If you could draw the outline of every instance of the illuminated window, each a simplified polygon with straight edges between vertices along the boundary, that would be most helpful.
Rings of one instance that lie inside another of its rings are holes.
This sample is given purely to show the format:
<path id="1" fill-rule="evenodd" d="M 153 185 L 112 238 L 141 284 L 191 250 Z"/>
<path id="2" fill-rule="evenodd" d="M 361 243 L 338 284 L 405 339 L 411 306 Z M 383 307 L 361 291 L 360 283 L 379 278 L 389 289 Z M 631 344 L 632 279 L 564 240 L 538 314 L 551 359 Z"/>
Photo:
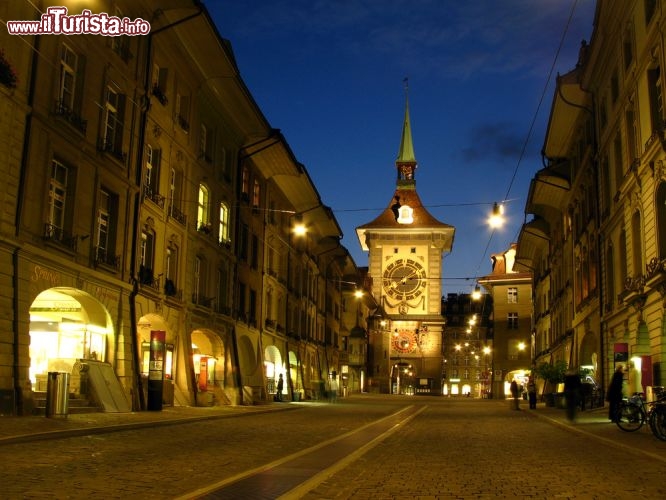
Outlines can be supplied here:
<path id="1" fill-rule="evenodd" d="M 198 193 L 197 212 L 198 230 L 205 230 L 209 223 L 209 192 L 207 187 L 200 183 Z"/>
<path id="2" fill-rule="evenodd" d="M 229 241 L 229 235 L 230 231 L 229 224 L 229 209 L 227 205 L 223 202 L 221 202 L 219 208 L 219 243 L 225 243 Z"/>

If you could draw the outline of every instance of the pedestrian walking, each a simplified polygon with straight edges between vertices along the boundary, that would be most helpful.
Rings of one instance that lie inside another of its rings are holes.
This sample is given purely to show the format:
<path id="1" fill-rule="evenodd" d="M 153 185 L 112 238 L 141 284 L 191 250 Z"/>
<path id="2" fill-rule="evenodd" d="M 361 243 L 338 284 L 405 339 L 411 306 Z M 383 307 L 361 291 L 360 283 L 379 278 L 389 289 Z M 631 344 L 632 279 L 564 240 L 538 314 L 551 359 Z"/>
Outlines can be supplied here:
<path id="1" fill-rule="evenodd" d="M 567 415 L 568 420 L 572 421 L 575 420 L 576 412 L 578 406 L 580 402 L 581 384 L 580 376 L 576 369 L 571 368 L 565 373 L 564 382 L 564 391 Z"/>
<path id="2" fill-rule="evenodd" d="M 282 395 L 284 385 L 284 381 L 283 376 L 281 373 L 278 380 L 277 385 L 276 401 L 281 402 L 282 402 L 283 398 L 283 393 Z"/>
<path id="3" fill-rule="evenodd" d="M 609 419 L 613 422 L 617 422 L 617 412 L 618 412 L 620 403 L 623 397 L 623 380 L 624 378 L 622 365 L 618 365 L 609 385 L 606 397 L 606 401 L 609 402 Z"/>
<path id="4" fill-rule="evenodd" d="M 533 376 L 530 376 L 528 383 L 528 391 L 529 409 L 536 409 L 537 398 L 536 385 Z"/>
<path id="5" fill-rule="evenodd" d="M 512 407 L 515 411 L 520 409 L 519 404 L 519 397 L 520 391 L 516 380 L 515 379 L 511 381 L 510 387 L 510 391 L 512 398 Z"/>
<path id="6" fill-rule="evenodd" d="M 328 394 L 330 402 L 334 403 L 337 401 L 338 389 L 338 382 L 336 376 L 337 375 L 333 375 L 330 381 Z"/>

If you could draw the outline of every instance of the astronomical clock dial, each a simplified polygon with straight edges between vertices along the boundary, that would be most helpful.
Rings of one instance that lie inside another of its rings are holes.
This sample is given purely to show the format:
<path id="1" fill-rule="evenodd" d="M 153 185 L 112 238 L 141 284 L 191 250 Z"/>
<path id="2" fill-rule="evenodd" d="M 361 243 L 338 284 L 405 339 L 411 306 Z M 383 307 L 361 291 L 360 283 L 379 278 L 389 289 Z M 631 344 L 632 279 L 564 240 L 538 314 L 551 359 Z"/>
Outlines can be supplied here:
<path id="1" fill-rule="evenodd" d="M 421 296 L 426 288 L 425 274 L 425 270 L 421 264 L 413 259 L 401 258 L 393 261 L 386 267 L 383 276 L 382 285 L 385 293 L 392 298 L 402 301 L 411 301 Z"/>
<path id="2" fill-rule="evenodd" d="M 416 340 L 413 331 L 398 331 L 393 335 L 392 340 L 392 344 L 393 350 L 399 353 L 404 354 L 410 353 L 414 351 L 416 346 Z"/>

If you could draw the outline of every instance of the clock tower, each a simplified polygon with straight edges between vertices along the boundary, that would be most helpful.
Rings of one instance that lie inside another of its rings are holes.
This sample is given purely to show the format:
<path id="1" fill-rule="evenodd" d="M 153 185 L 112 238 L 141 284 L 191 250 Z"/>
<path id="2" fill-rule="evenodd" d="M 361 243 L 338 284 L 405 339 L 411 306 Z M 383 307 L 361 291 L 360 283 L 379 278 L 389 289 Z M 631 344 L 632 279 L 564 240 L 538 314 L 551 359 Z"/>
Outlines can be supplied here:
<path id="1" fill-rule="evenodd" d="M 397 179 L 395 191 L 386 209 L 373 221 L 358 227 L 356 231 L 362 248 L 368 252 L 369 275 L 372 279 L 372 292 L 380 307 L 377 313 L 377 326 L 371 337 L 370 382 L 382 392 L 409 394 L 441 394 L 443 366 L 442 341 L 444 318 L 441 313 L 442 280 L 442 265 L 443 253 L 451 251 L 455 231 L 454 227 L 439 221 L 423 206 L 416 189 L 415 175 L 417 167 L 411 133 L 408 98 L 407 97 L 400 147 L 396 161 Z"/>

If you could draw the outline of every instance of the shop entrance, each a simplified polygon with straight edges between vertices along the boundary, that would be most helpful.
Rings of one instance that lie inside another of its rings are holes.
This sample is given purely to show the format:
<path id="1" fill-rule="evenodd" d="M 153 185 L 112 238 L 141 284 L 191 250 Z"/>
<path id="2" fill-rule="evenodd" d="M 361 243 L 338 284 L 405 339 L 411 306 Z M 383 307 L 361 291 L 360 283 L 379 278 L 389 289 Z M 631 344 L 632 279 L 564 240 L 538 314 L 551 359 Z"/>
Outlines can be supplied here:
<path id="1" fill-rule="evenodd" d="M 113 330 L 110 318 L 104 306 L 90 295 L 78 289 L 60 287 L 47 290 L 39 294 L 30 307 L 30 345 L 29 349 L 30 361 L 29 376 L 34 391 L 47 391 L 48 372 L 63 372 L 72 373 L 75 363 L 79 360 L 89 360 L 106 361 L 107 352 L 110 347 L 107 343 L 113 340 Z M 70 383 L 70 392 L 80 393 L 79 377 L 72 376 Z"/>
<path id="2" fill-rule="evenodd" d="M 286 377 L 285 369 L 279 349 L 273 345 L 265 346 L 264 360 L 265 376 L 266 377 L 267 391 L 268 395 L 275 395 L 277 392 L 277 382 L 280 374 Z M 285 383 L 282 390 L 284 395 L 287 391 L 287 387 Z"/>

